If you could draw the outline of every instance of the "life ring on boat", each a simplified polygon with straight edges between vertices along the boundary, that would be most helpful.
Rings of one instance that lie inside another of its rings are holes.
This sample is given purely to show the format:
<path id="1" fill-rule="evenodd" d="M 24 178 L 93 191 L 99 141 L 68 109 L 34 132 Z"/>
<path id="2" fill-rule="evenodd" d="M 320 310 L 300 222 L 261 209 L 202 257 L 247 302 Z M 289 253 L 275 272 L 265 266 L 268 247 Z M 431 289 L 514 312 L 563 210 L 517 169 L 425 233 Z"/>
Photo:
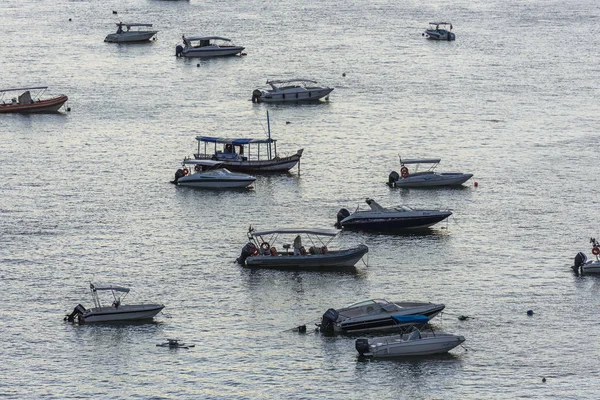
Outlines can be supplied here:
<path id="1" fill-rule="evenodd" d="M 407 167 L 403 166 L 401 169 L 401 175 L 403 178 L 407 178 L 409 175 L 409 171 Z"/>
<path id="2" fill-rule="evenodd" d="M 270 244 L 267 242 L 263 242 L 262 244 L 261 242 L 260 248 L 264 251 L 269 251 L 270 247 Z"/>
<path id="3" fill-rule="evenodd" d="M 184 168 L 183 171 L 184 176 L 187 176 L 189 172 L 190 171 L 186 168 Z"/>
<path id="4" fill-rule="evenodd" d="M 269 249 L 271 256 L 277 256 L 277 253 L 278 255 L 276 248 L 274 247 L 272 247 Z"/>
<path id="5" fill-rule="evenodd" d="M 594 255 L 600 255 L 600 247 L 596 246 L 594 248 L 593 246 L 592 253 Z"/>
<path id="6" fill-rule="evenodd" d="M 195 171 L 198 172 L 203 168 L 199 165 L 196 165 L 194 168 Z"/>

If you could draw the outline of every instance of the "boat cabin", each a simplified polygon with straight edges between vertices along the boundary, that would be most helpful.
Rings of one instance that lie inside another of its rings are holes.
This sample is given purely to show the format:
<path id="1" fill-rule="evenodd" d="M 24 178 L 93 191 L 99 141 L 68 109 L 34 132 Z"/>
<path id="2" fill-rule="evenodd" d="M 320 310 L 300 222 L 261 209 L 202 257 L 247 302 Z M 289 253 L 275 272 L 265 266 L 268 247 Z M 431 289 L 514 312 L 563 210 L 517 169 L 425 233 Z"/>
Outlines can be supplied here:
<path id="1" fill-rule="evenodd" d="M 277 229 L 261 231 L 256 231 L 250 228 L 248 235 L 249 240 L 255 245 L 262 255 L 269 255 L 273 256 L 280 255 L 284 256 L 326 254 L 328 253 L 328 246 L 337 235 L 339 231 L 320 229 Z M 279 251 L 274 246 L 281 235 L 284 237 L 281 246 L 283 250 Z M 301 239 L 304 238 L 304 243 Z"/>
<path id="2" fill-rule="evenodd" d="M 154 25 L 150 24 L 140 23 L 126 23 L 118 22 L 120 23 L 116 23 L 117 27 L 117 29 L 116 34 L 120 34 L 128 32 L 130 32 L 132 27 L 137 28 L 139 29 L 135 29 L 132 31 L 139 31 L 144 30 L 141 28 L 146 27 L 150 28 Z"/>
<path id="3" fill-rule="evenodd" d="M 206 159 L 236 161 L 259 160 L 264 159 L 270 160 L 277 157 L 276 139 L 222 138 L 202 136 L 197 136 L 198 146 L 198 151 L 194 156 L 198 159 Z"/>
<path id="4" fill-rule="evenodd" d="M 214 36 L 202 37 L 196 36 L 188 37 L 182 36 L 183 45 L 187 48 L 199 48 L 211 46 L 224 47 L 231 47 L 230 42 L 232 40 L 226 38 Z"/>

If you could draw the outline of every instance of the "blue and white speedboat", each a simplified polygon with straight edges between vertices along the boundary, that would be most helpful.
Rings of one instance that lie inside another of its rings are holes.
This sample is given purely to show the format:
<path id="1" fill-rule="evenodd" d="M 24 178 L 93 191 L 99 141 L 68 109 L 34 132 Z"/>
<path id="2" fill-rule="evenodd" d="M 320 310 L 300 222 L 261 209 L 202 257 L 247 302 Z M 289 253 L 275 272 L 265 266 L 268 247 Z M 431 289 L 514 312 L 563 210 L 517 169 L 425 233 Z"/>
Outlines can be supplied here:
<path id="1" fill-rule="evenodd" d="M 233 45 L 230 39 L 216 36 L 192 36 L 190 37 L 182 36 L 183 45 L 176 45 L 176 56 L 185 57 L 216 57 L 229 56 L 241 54 L 245 47 Z"/>
<path id="2" fill-rule="evenodd" d="M 189 159 L 183 161 L 183 168 L 178 169 L 175 174 L 175 179 L 171 182 L 177 185 L 196 188 L 213 189 L 226 189 L 245 188 L 251 185 L 257 179 L 254 176 L 243 173 L 232 172 L 227 169 L 222 167 L 224 163 L 222 161 Z M 188 170 L 188 166 L 193 167 L 193 171 Z"/>
<path id="3" fill-rule="evenodd" d="M 358 210 L 351 214 L 347 209 L 343 208 L 338 212 L 336 227 L 342 229 L 371 231 L 376 232 L 387 232 L 391 233 L 419 229 L 427 228 L 449 217 L 453 212 L 442 210 L 434 210 L 414 209 L 407 206 L 403 206 L 392 208 L 385 208 L 378 204 L 375 200 L 369 198 L 365 200 L 371 210 Z"/>

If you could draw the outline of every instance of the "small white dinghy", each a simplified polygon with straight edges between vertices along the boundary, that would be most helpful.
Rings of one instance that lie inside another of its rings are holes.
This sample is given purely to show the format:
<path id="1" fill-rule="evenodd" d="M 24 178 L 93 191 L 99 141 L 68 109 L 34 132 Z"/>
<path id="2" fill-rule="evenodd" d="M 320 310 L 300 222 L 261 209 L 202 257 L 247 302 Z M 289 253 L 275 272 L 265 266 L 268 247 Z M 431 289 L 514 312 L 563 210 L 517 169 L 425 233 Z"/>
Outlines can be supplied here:
<path id="1" fill-rule="evenodd" d="M 155 345 L 158 347 L 181 348 L 188 349 L 196 346 L 193 344 L 180 343 L 180 339 L 167 339 L 166 338 L 167 342 L 160 344 Z"/>

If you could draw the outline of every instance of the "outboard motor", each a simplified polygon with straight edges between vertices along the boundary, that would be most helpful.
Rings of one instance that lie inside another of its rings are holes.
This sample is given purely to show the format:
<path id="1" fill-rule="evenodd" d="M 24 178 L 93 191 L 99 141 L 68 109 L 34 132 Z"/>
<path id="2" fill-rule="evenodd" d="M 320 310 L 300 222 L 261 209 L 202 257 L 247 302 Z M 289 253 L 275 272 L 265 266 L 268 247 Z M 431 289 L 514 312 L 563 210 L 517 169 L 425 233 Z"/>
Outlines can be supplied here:
<path id="1" fill-rule="evenodd" d="M 582 252 L 578 252 L 574 259 L 574 264 L 571 268 L 576 272 L 578 272 L 581 267 L 587 262 L 587 256 Z"/>
<path id="2" fill-rule="evenodd" d="M 260 101 L 261 95 L 262 97 L 262 93 L 260 90 L 256 89 L 255 89 L 252 94 L 252 102 L 255 103 L 259 103 Z"/>
<path id="3" fill-rule="evenodd" d="M 176 48 L 176 56 L 179 57 L 183 54 L 183 50 L 184 50 L 183 46 L 179 45 L 177 45 Z"/>
<path id="4" fill-rule="evenodd" d="M 322 315 L 322 320 L 320 326 L 320 331 L 323 333 L 330 333 L 328 334 L 334 333 L 334 327 L 337 320 L 340 314 L 334 309 L 329 309 Z"/>
<path id="5" fill-rule="evenodd" d="M 80 304 L 78 304 L 74 309 L 72 313 L 68 315 L 65 319 L 66 320 L 69 322 L 73 322 L 76 317 L 76 316 L 84 314 L 86 310 L 85 307 Z"/>
<path id="6" fill-rule="evenodd" d="M 350 212 L 347 209 L 343 208 L 339 210 L 337 214 L 337 222 L 334 226 L 339 229 L 341 229 L 342 228 L 341 221 L 347 217 L 350 216 Z"/>
<path id="7" fill-rule="evenodd" d="M 370 349 L 368 339 L 357 339 L 355 342 L 355 347 L 359 354 L 359 355 L 363 356 L 366 353 L 370 352 Z"/>
<path id="8" fill-rule="evenodd" d="M 247 258 L 254 253 L 258 253 L 258 250 L 254 244 L 255 243 L 249 242 L 242 248 L 240 257 L 238 257 L 236 261 L 240 264 L 244 265 Z"/>
<path id="9" fill-rule="evenodd" d="M 176 171 L 174 181 L 171 183 L 177 184 L 179 179 L 184 176 L 185 176 L 183 169 L 182 170 L 181 168 Z"/>
<path id="10" fill-rule="evenodd" d="M 396 182 L 400 179 L 400 175 L 395 171 L 392 171 L 389 175 L 388 182 L 388 186 L 392 187 L 392 188 L 396 186 Z"/>

